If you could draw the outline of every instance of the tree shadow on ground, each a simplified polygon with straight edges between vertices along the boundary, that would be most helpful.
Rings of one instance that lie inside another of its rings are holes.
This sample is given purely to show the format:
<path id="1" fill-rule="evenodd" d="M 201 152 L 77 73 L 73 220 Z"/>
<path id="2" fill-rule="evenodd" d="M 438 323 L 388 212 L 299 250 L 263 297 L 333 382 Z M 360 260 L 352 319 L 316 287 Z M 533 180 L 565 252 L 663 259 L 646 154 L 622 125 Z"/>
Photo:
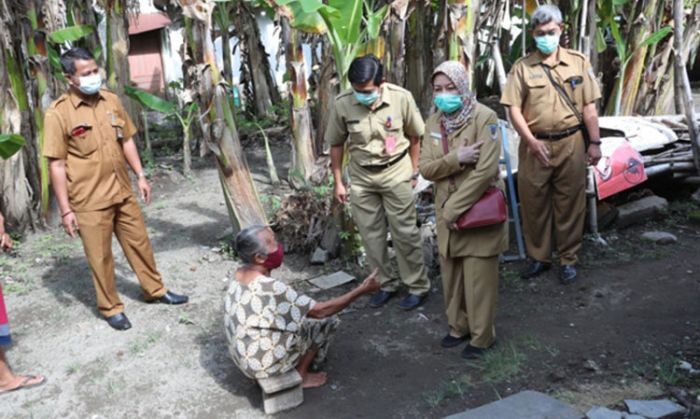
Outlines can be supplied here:
<path id="1" fill-rule="evenodd" d="M 145 214 L 146 227 L 155 230 L 155 234 L 149 235 L 153 248 L 158 251 L 167 250 L 175 250 L 190 247 L 194 244 L 202 246 L 213 246 L 217 244 L 224 233 L 230 226 L 230 222 L 225 212 L 220 212 L 201 206 L 196 203 L 189 203 L 175 207 L 179 210 L 190 211 L 194 217 L 212 220 L 193 225 L 186 225 L 168 220 L 156 214 Z"/>
<path id="2" fill-rule="evenodd" d="M 90 309 L 96 317 L 102 318 L 96 306 L 95 292 L 91 274 L 84 256 L 55 260 L 52 266 L 42 274 L 42 281 L 44 285 L 53 295 L 57 302 L 64 306 L 71 306 L 75 300 L 80 302 Z M 143 301 L 143 293 L 137 281 L 126 279 L 135 276 L 129 267 L 122 264 L 115 264 L 115 278 L 117 289 L 121 297 L 137 301 Z"/>
<path id="3" fill-rule="evenodd" d="M 200 365 L 216 382 L 222 388 L 237 398 L 246 398 L 252 408 L 262 410 L 262 398 L 261 391 L 255 381 L 243 375 L 230 358 L 223 326 L 223 312 L 217 311 L 219 315 L 216 320 L 210 322 L 208 326 L 203 328 L 202 332 L 196 337 L 195 341 L 200 349 Z"/>

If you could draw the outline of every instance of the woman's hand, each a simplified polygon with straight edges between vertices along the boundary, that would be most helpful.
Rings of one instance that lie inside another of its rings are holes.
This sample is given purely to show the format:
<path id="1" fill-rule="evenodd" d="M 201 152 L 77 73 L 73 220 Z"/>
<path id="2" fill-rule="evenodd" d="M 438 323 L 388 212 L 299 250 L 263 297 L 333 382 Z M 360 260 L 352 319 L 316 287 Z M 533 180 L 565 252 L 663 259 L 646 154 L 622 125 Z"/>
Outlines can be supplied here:
<path id="1" fill-rule="evenodd" d="M 379 268 L 375 268 L 370 275 L 366 277 L 363 281 L 358 287 L 362 292 L 364 294 L 368 294 L 376 292 L 379 290 L 380 286 L 378 279 Z"/>
<path id="2" fill-rule="evenodd" d="M 480 149 L 483 144 L 483 140 L 470 145 L 466 145 L 460 146 L 457 150 L 457 155 L 458 161 L 462 164 L 474 164 L 478 162 L 480 155 Z"/>

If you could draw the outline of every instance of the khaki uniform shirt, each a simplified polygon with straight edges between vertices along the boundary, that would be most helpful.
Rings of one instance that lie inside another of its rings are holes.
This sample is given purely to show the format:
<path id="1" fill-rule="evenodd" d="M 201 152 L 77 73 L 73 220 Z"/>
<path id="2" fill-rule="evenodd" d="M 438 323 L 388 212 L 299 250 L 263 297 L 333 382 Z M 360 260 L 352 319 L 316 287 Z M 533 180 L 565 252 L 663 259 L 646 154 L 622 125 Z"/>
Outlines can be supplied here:
<path id="1" fill-rule="evenodd" d="M 490 186 L 495 185 L 504 190 L 504 185 L 500 178 L 499 162 L 502 146 L 496 113 L 486 106 L 476 103 L 471 120 L 448 136 L 448 154 L 444 153 L 441 139 L 440 112 L 432 114 L 426 122 L 426 132 L 422 141 L 419 167 L 423 177 L 434 182 L 438 248 L 442 257 L 462 257 L 466 256 L 487 257 L 497 255 L 508 248 L 508 223 L 471 229 L 463 231 L 453 231 L 448 229 L 447 224 L 456 221 L 461 214 L 473 206 Z M 480 150 L 480 157 L 476 165 L 461 165 L 458 160 L 456 151 L 459 146 L 473 144 L 480 141 L 484 142 Z M 450 177 L 454 180 L 455 190 L 451 192 Z"/>
<path id="2" fill-rule="evenodd" d="M 51 104 L 45 115 L 43 157 L 65 160 L 69 202 L 72 210 L 78 212 L 101 210 L 122 201 L 133 193 L 127 170 L 127 164 L 122 147 L 122 142 L 129 139 L 136 133 L 136 129 L 117 96 L 109 91 L 101 90 L 95 103 L 91 105 L 82 100 L 77 94 L 71 92 L 64 94 Z"/>
<path id="3" fill-rule="evenodd" d="M 331 146 L 339 146 L 347 142 L 348 152 L 354 163 L 361 166 L 380 165 L 390 162 L 407 150 L 410 145 L 409 137 L 421 137 L 424 132 L 424 123 L 416 104 L 410 92 L 398 86 L 388 83 L 383 83 L 381 89 L 381 103 L 373 110 L 357 101 L 354 96 L 352 90 L 346 91 L 337 96 L 329 120 L 324 140 Z M 396 142 L 395 150 L 391 155 L 385 154 L 385 138 L 393 136 Z"/>
<path id="4" fill-rule="evenodd" d="M 581 124 L 574 113 L 554 87 L 541 65 L 545 57 L 538 51 L 516 61 L 511 70 L 501 100 L 502 105 L 520 107 L 531 131 L 534 134 L 560 131 Z M 576 51 L 559 47 L 556 63 L 551 69 L 551 75 L 565 90 L 576 106 L 581 113 L 584 106 L 600 98 L 601 94 L 589 62 L 584 55 Z"/>

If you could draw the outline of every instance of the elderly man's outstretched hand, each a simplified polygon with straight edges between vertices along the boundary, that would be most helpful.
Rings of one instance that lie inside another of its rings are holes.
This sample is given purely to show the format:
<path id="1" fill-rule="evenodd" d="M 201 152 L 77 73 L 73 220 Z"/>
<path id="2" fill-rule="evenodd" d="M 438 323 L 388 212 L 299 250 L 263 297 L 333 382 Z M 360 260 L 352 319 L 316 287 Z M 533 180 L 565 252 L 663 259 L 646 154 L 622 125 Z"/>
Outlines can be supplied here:
<path id="1" fill-rule="evenodd" d="M 373 293 L 378 291 L 380 286 L 378 279 L 379 269 L 375 268 L 370 275 L 366 277 L 360 286 L 364 293 Z"/>

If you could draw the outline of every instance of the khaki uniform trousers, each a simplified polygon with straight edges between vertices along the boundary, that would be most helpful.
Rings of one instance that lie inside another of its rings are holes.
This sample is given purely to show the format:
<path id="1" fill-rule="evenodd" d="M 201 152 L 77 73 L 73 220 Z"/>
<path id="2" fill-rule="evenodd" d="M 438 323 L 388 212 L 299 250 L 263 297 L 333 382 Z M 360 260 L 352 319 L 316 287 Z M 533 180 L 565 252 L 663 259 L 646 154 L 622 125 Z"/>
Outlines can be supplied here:
<path id="1" fill-rule="evenodd" d="M 147 301 L 162 297 L 167 291 L 157 270 L 153 253 L 142 214 L 134 196 L 130 195 L 126 200 L 102 210 L 75 213 L 78 220 L 80 235 L 91 272 L 96 293 L 98 309 L 103 316 L 108 317 L 123 312 L 124 306 L 118 295 L 115 283 L 115 270 L 112 249 L 112 234 L 115 233 L 130 266 L 137 276 Z"/>
<path id="2" fill-rule="evenodd" d="M 481 257 L 469 256 L 449 258 L 441 257 L 441 271 L 446 312 L 451 335 L 460 336 L 471 335 L 470 345 L 479 348 L 489 348 L 496 340 L 495 321 L 498 300 L 499 264 L 499 259 L 497 255 L 490 257 Z"/>
<path id="3" fill-rule="evenodd" d="M 518 192 L 521 206 L 523 230 L 527 251 L 530 257 L 540 262 L 551 262 L 552 240 L 552 216 L 554 220 L 556 241 L 561 265 L 572 265 L 578 262 L 577 254 L 580 249 L 584 227 L 586 206 L 585 195 L 586 171 L 586 156 L 582 134 L 578 132 L 572 136 L 556 141 L 545 141 L 550 153 L 550 167 L 544 167 L 528 149 L 525 143 L 521 142 L 519 152 Z"/>
<path id="4" fill-rule="evenodd" d="M 411 294 L 421 296 L 426 294 L 431 287 L 424 264 L 421 235 L 417 226 L 417 217 L 411 181 L 412 170 L 411 161 L 407 154 L 401 161 L 380 172 L 371 172 L 350 161 L 350 176 L 351 180 L 350 197 L 353 218 L 359 230 L 370 266 L 379 268 L 379 278 L 382 290 L 392 292 L 398 289 L 400 282 L 392 268 L 387 245 L 387 222 L 391 234 L 401 280 L 408 287 Z"/>

